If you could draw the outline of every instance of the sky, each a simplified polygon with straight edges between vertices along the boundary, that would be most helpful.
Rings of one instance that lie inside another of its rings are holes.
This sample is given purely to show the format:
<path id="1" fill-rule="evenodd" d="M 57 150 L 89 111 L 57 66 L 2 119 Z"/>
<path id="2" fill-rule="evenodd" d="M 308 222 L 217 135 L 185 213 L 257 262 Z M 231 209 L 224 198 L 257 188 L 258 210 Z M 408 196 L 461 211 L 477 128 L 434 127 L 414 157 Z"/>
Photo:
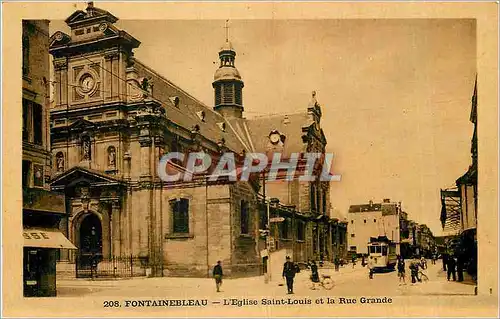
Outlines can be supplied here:
<path id="1" fill-rule="evenodd" d="M 442 235 L 440 223 L 440 188 L 453 187 L 457 178 L 466 172 L 471 162 L 470 145 L 473 129 L 469 119 L 476 69 L 476 28 L 474 20 L 444 19 L 276 20 L 229 20 L 229 37 L 237 53 L 235 63 L 245 83 L 243 95 L 246 118 L 275 113 L 284 114 L 307 110 L 312 90 L 316 91 L 323 114 L 321 124 L 328 141 L 327 151 L 334 154 L 333 172 L 342 175 L 342 181 L 332 183 L 331 200 L 333 208 L 346 217 L 349 205 L 381 201 L 385 198 L 400 202 L 411 219 L 429 226 L 435 235 Z M 224 20 L 119 20 L 116 25 L 141 41 L 141 46 L 134 51 L 137 58 L 210 107 L 213 106 L 213 75 L 218 66 L 218 51 L 225 40 Z M 63 21 L 51 21 L 51 34 L 58 30 L 70 32 Z"/>

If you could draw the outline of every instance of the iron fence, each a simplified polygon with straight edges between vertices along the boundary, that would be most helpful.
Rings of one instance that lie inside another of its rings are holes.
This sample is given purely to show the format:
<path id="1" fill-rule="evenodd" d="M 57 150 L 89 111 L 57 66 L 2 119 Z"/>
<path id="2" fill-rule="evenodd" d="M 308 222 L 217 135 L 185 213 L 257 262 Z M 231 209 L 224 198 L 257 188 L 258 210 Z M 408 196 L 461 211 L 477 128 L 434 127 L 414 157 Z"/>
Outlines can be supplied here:
<path id="1" fill-rule="evenodd" d="M 146 276 L 147 260 L 144 258 L 131 255 L 127 256 L 118 256 L 104 257 L 100 254 L 84 253 L 79 253 L 75 255 L 76 277 L 79 278 L 114 278 L 135 277 Z"/>

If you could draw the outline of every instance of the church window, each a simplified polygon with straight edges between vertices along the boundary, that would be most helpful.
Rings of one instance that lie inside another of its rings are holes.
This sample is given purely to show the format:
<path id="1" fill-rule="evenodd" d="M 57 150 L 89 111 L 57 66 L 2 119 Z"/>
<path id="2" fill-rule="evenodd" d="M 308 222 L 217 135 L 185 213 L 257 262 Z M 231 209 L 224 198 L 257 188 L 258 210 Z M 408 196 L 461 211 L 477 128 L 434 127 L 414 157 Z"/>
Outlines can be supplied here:
<path id="1" fill-rule="evenodd" d="M 316 189 L 315 185 L 311 184 L 310 187 L 310 201 L 311 211 L 316 211 Z"/>
<path id="2" fill-rule="evenodd" d="M 189 233 L 189 200 L 185 198 L 181 198 L 179 199 L 175 199 L 170 201 L 170 205 L 172 214 L 172 233 Z"/>
<path id="3" fill-rule="evenodd" d="M 250 229 L 249 209 L 249 204 L 246 200 L 241 200 L 240 212 L 240 216 L 241 234 L 248 234 Z"/>
<path id="4" fill-rule="evenodd" d="M 286 218 L 280 225 L 281 234 L 280 235 L 282 239 L 289 239 L 290 231 L 289 232 L 290 228 L 291 222 L 290 218 Z"/>
<path id="5" fill-rule="evenodd" d="M 297 226 L 297 240 L 305 240 L 305 222 L 301 221 L 298 221 Z"/>

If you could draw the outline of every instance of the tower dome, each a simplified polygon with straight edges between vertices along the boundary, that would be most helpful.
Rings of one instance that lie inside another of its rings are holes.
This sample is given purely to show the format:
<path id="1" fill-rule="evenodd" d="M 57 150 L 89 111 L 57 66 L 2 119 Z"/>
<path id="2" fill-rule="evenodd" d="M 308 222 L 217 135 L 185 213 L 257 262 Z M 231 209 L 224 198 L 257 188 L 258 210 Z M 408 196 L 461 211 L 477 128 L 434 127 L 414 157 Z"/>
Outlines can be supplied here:
<path id="1" fill-rule="evenodd" d="M 213 84 L 215 98 L 214 109 L 225 117 L 242 117 L 243 108 L 242 97 L 242 90 L 244 86 L 241 76 L 234 63 L 236 55 L 236 52 L 226 36 L 226 41 L 219 51 L 220 64 L 214 75 L 214 80 Z"/>

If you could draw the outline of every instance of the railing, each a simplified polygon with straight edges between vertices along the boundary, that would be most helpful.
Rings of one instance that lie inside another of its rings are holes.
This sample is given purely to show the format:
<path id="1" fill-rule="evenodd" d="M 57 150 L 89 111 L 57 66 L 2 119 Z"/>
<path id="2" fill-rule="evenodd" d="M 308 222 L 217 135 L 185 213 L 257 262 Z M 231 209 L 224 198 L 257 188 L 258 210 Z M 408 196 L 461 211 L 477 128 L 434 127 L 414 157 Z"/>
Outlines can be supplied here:
<path id="1" fill-rule="evenodd" d="M 146 266 L 147 262 L 144 258 L 131 255 L 127 256 L 120 256 L 104 257 L 100 254 L 84 253 L 79 253 L 75 255 L 76 277 L 79 278 L 114 278 L 135 277 L 146 276 Z"/>

